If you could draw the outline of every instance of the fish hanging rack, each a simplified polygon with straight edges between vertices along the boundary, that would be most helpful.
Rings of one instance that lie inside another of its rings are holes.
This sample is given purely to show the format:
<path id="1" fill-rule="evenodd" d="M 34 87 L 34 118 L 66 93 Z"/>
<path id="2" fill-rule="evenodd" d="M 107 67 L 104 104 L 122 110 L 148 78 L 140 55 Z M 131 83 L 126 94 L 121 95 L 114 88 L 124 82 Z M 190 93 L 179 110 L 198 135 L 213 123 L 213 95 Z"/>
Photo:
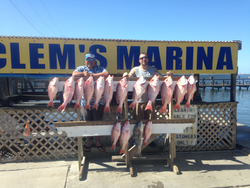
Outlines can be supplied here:
<path id="1" fill-rule="evenodd" d="M 133 160 L 166 160 L 170 168 L 177 174 L 179 173 L 178 167 L 174 164 L 174 160 L 176 157 L 176 133 L 183 133 L 184 129 L 193 125 L 195 121 L 194 119 L 173 119 L 173 98 L 169 105 L 169 119 L 161 120 L 152 120 L 152 124 L 153 130 L 152 134 L 146 145 L 141 148 L 143 149 L 161 134 L 168 133 L 164 141 L 163 152 L 169 143 L 169 155 L 164 155 L 144 156 L 140 159 L 136 158 L 135 156 L 137 153 L 137 148 L 134 144 L 129 150 L 127 147 L 126 155 L 112 156 L 112 161 L 121 161 L 126 162 L 127 168 L 129 168 L 131 176 L 134 176 L 134 171 L 132 163 Z M 77 109 L 77 121 L 71 122 L 56 122 L 55 127 L 60 131 L 65 131 L 69 137 L 78 137 L 78 154 L 79 176 L 79 180 L 81 180 L 83 176 L 83 172 L 85 161 L 87 157 L 84 153 L 82 146 L 82 137 L 89 136 L 94 136 L 111 135 L 111 131 L 113 126 L 118 120 L 111 121 L 80 121 L 80 111 L 81 110 Z M 127 78 L 128 84 L 128 90 L 129 92 L 133 91 L 133 86 L 138 78 L 132 77 Z M 128 104 L 127 97 L 124 103 L 125 118 L 124 120 L 119 120 L 121 122 L 125 121 L 125 119 L 128 119 Z M 62 89 L 65 82 L 68 78 L 59 78 L 59 90 Z M 114 93 L 117 84 L 123 77 L 114 77 Z M 139 120 L 130 120 L 131 128 L 135 127 L 134 126 Z M 173 81 L 176 82 L 181 77 L 173 77 Z M 166 78 L 160 76 L 160 83 Z M 142 123 L 145 123 L 149 120 L 142 120 Z M 75 77 L 75 81 L 80 78 L 79 77 Z M 148 81 L 152 78 L 144 78 Z"/>

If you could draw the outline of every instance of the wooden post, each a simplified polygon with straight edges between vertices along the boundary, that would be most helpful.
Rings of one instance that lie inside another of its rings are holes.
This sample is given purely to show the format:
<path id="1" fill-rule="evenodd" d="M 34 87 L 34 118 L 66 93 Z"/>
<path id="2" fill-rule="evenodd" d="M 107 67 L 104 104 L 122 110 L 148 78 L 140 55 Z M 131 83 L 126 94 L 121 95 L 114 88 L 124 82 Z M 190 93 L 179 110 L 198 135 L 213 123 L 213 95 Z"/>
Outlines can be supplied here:
<path id="1" fill-rule="evenodd" d="M 82 178 L 83 171 L 85 160 L 82 166 L 83 151 L 82 141 L 82 137 L 77 137 L 78 141 L 78 158 L 79 174 L 79 180 L 83 179 Z M 77 109 L 77 120 L 80 121 L 80 115 L 81 117 L 80 111 L 81 110 Z"/>
<path id="2" fill-rule="evenodd" d="M 230 98 L 230 102 L 235 102 L 236 100 L 236 78 L 237 74 L 231 74 L 231 83 Z"/>

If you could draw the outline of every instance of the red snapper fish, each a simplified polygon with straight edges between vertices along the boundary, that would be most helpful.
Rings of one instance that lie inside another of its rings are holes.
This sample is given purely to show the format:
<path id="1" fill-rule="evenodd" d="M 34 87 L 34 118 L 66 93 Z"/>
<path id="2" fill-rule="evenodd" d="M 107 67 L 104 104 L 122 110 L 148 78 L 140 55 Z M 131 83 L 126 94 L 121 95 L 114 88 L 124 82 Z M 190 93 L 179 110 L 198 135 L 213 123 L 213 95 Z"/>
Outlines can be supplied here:
<path id="1" fill-rule="evenodd" d="M 94 81 L 93 76 L 91 76 L 85 81 L 84 86 L 84 98 L 86 102 L 85 109 L 89 109 L 90 111 L 90 100 L 92 99 L 94 91 Z"/>
<path id="2" fill-rule="evenodd" d="M 103 95 L 105 83 L 104 76 L 100 76 L 96 81 L 96 82 L 94 86 L 94 96 L 95 102 L 92 108 L 92 109 L 96 109 L 97 111 L 98 107 L 98 104 L 101 99 L 102 95 Z"/>
<path id="3" fill-rule="evenodd" d="M 159 92 L 161 84 L 160 83 L 159 78 L 159 74 L 158 76 L 154 75 L 149 82 L 147 89 L 147 93 L 148 101 L 147 105 L 145 109 L 145 111 L 149 109 L 152 113 L 152 104 L 155 100 Z"/>
<path id="4" fill-rule="evenodd" d="M 122 129 L 121 131 L 120 142 L 120 146 L 122 147 L 120 151 L 120 154 L 126 154 L 126 147 L 128 147 L 128 142 L 131 136 L 131 130 L 129 121 L 127 119 L 123 125 L 121 129 Z"/>
<path id="5" fill-rule="evenodd" d="M 84 81 L 83 77 L 82 77 L 78 79 L 75 85 L 74 99 L 76 100 L 76 105 L 75 103 L 74 109 L 81 108 L 80 105 L 80 101 L 82 98 L 82 96 L 84 92 Z"/>
<path id="6" fill-rule="evenodd" d="M 145 92 L 148 85 L 148 83 L 144 77 L 142 75 L 136 82 L 133 87 L 133 101 L 130 105 L 129 108 L 130 108 L 134 109 L 137 101 L 141 98 L 142 94 Z"/>
<path id="7" fill-rule="evenodd" d="M 188 79 L 187 89 L 187 93 L 185 94 L 185 98 L 187 101 L 184 107 L 185 108 L 190 108 L 190 101 L 193 100 L 193 97 L 196 90 L 196 81 L 193 75 L 191 75 Z"/>
<path id="8" fill-rule="evenodd" d="M 59 87 L 59 81 L 58 77 L 54 77 L 50 82 L 48 86 L 48 95 L 50 100 L 47 106 L 47 107 L 51 106 L 54 107 L 53 100 L 54 99 L 56 99 L 56 95 L 58 91 Z"/>
<path id="9" fill-rule="evenodd" d="M 113 143 L 111 149 L 114 149 L 115 151 L 116 144 L 120 136 L 121 130 L 121 124 L 122 123 L 118 122 L 113 126 L 111 134 L 111 140 Z"/>
<path id="10" fill-rule="evenodd" d="M 143 137 L 143 146 L 147 147 L 146 146 L 147 142 L 150 137 L 152 133 L 152 122 L 150 119 L 146 124 L 144 128 Z"/>
<path id="11" fill-rule="evenodd" d="M 105 82 L 104 95 L 105 106 L 104 109 L 104 114 L 106 111 L 110 113 L 110 103 L 112 99 L 113 95 L 114 86 L 113 81 L 113 76 L 111 76 L 110 75 L 106 78 Z"/>
<path id="12" fill-rule="evenodd" d="M 184 97 L 184 96 L 187 92 L 187 84 L 188 82 L 184 75 L 177 81 L 177 83 L 175 87 L 175 92 L 174 96 L 176 103 L 174 107 L 172 108 L 175 109 L 181 110 L 180 109 L 180 103 L 183 101 Z"/>
<path id="13" fill-rule="evenodd" d="M 122 110 L 123 104 L 127 96 L 128 90 L 128 83 L 126 77 L 123 77 L 118 83 L 116 89 L 116 100 L 119 105 L 118 106 L 116 110 L 116 114 L 117 112 L 121 112 L 119 113 L 122 114 Z"/>
<path id="14" fill-rule="evenodd" d="M 63 101 L 64 101 L 63 104 L 58 107 L 58 110 L 61 110 L 63 112 L 65 109 L 68 103 L 70 103 L 74 94 L 75 86 L 75 84 L 74 77 L 70 77 L 65 83 L 64 86 Z"/>
<path id="15" fill-rule="evenodd" d="M 167 103 L 168 105 L 171 101 L 172 97 L 175 87 L 176 83 L 175 85 L 174 83 L 171 76 L 170 76 L 166 78 L 165 78 L 163 82 L 162 81 L 161 90 L 161 94 L 162 104 L 163 104 L 159 112 L 159 113 L 163 113 L 167 114 Z"/>

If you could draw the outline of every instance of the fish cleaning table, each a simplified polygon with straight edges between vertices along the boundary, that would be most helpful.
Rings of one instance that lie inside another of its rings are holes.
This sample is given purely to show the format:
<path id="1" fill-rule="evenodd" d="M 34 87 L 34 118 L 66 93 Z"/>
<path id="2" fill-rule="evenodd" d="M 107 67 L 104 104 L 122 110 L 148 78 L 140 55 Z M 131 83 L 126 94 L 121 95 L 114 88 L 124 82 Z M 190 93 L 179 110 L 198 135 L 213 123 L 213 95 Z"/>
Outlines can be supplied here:
<path id="1" fill-rule="evenodd" d="M 82 175 L 85 162 L 85 159 L 82 146 L 82 137 L 91 136 L 110 136 L 112 129 L 114 125 L 117 121 L 123 124 L 128 118 L 128 108 L 127 97 L 124 103 L 125 119 L 123 119 L 108 121 L 80 121 L 80 111 L 81 110 L 77 109 L 77 121 L 71 122 L 57 122 L 53 125 L 60 131 L 65 131 L 68 135 L 68 137 L 78 137 L 78 153 L 79 175 L 79 179 L 82 179 Z M 164 151 L 169 143 L 169 155 L 155 156 L 150 160 L 165 159 L 172 170 L 177 174 L 179 173 L 178 167 L 174 165 L 174 158 L 176 158 L 176 143 L 175 133 L 183 133 L 186 128 L 191 126 L 195 123 L 195 119 L 173 119 L 173 99 L 169 104 L 169 119 L 152 120 L 152 133 L 150 138 L 147 142 L 146 146 L 149 144 L 161 134 L 168 134 L 165 139 L 164 144 Z M 137 152 L 137 148 L 135 145 L 129 149 L 129 151 L 127 147 L 126 155 L 114 156 L 112 158 L 113 161 L 125 161 L 127 166 L 130 170 L 131 176 L 135 175 L 134 174 L 133 167 L 131 161 L 134 160 L 143 160 L 148 159 L 144 157 L 137 159 L 135 156 Z M 127 78 L 128 82 L 128 91 L 133 91 L 133 87 L 138 78 L 133 77 L 131 78 Z M 59 78 L 59 90 L 62 90 L 63 85 L 66 80 L 65 78 Z M 114 93 L 116 90 L 116 86 L 118 82 L 123 78 L 120 77 L 114 77 Z M 139 120 L 129 120 L 132 132 L 135 125 Z M 176 82 L 180 78 L 174 77 L 172 82 Z M 161 77 L 160 80 L 161 84 L 165 78 Z M 148 120 L 141 120 L 145 125 Z M 144 78 L 148 81 L 152 78 Z M 146 147 L 142 146 L 142 150 Z M 76 81 L 79 78 L 75 78 Z"/>

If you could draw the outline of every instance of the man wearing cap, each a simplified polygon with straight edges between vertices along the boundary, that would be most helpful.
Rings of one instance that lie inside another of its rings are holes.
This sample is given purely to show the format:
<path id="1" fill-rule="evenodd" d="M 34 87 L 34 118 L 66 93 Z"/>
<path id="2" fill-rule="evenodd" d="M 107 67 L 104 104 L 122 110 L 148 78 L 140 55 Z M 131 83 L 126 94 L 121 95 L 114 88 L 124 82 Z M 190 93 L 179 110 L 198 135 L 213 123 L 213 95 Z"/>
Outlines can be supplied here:
<path id="1" fill-rule="evenodd" d="M 95 55 L 93 53 L 89 52 L 85 55 L 85 65 L 77 67 L 75 71 L 73 72 L 72 76 L 75 77 L 87 77 L 92 76 L 95 78 L 99 78 L 99 76 L 103 76 L 106 77 L 109 75 L 108 71 L 104 68 L 100 66 L 99 67 L 96 63 Z M 104 103 L 103 95 L 99 103 L 98 110 L 94 109 L 89 110 L 84 108 L 86 103 L 85 99 L 84 98 L 84 94 L 83 94 L 81 102 L 81 113 L 83 121 L 95 121 L 102 120 L 105 102 Z M 105 147 L 101 144 L 99 136 L 95 136 L 96 143 L 96 147 L 97 147 L 99 151 L 104 152 L 106 151 Z M 90 137 L 86 137 L 87 139 L 87 143 L 84 148 L 85 153 L 86 152 L 90 152 L 91 150 L 91 141 Z M 93 95 L 91 102 L 90 100 L 90 105 L 93 106 L 94 102 L 94 97 Z"/>

